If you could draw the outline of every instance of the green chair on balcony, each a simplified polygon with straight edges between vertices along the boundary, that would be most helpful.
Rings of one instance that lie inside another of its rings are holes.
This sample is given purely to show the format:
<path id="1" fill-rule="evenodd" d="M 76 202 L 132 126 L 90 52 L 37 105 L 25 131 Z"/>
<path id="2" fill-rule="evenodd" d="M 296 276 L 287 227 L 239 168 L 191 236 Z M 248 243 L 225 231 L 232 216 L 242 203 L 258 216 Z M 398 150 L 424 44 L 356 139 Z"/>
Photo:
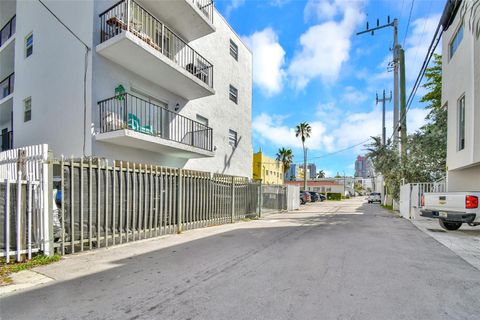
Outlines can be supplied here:
<path id="1" fill-rule="evenodd" d="M 152 126 L 150 125 L 141 126 L 141 122 L 139 118 L 135 115 L 129 112 L 128 117 L 128 127 L 133 130 L 136 131 L 147 134 L 152 135 L 154 131 Z"/>

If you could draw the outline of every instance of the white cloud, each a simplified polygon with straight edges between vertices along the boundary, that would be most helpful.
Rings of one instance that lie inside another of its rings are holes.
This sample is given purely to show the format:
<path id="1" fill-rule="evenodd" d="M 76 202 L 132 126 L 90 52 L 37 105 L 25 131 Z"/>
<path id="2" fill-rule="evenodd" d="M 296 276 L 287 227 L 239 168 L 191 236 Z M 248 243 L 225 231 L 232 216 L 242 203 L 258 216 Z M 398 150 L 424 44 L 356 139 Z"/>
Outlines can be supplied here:
<path id="1" fill-rule="evenodd" d="M 252 125 L 254 133 L 263 139 L 277 146 L 296 148 L 302 148 L 301 140 L 295 136 L 295 128 L 290 127 L 283 123 L 283 118 L 262 113 L 254 118 Z M 319 150 L 327 147 L 330 142 L 330 139 L 325 140 L 326 132 L 326 127 L 322 122 L 318 121 L 309 122 L 312 129 L 311 137 L 306 142 L 306 147 L 312 150 Z"/>
<path id="2" fill-rule="evenodd" d="M 244 40 L 252 50 L 253 54 L 253 81 L 257 86 L 261 88 L 264 93 L 269 96 L 279 93 L 282 89 L 284 80 L 286 76 L 286 72 L 283 68 L 285 61 L 285 51 L 278 41 L 278 37 L 272 28 L 267 28 L 265 29 L 254 33 L 247 37 L 243 37 Z"/>
<path id="3" fill-rule="evenodd" d="M 342 97 L 342 101 L 347 104 L 352 105 L 356 105 L 360 104 L 364 102 L 368 99 L 368 94 L 363 91 L 363 92 L 356 89 L 352 87 L 349 86 L 345 88 L 345 92 Z"/>
<path id="4" fill-rule="evenodd" d="M 349 60 L 349 53 L 351 46 L 351 37 L 359 23 L 363 21 L 364 15 L 361 11 L 364 1 L 334 0 L 309 0 L 305 9 L 307 19 L 313 14 L 320 20 L 327 19 L 332 19 L 338 15 L 342 16 L 340 21 L 330 20 L 321 23 L 310 27 L 300 38 L 301 49 L 295 54 L 288 69 L 288 73 L 292 78 L 294 87 L 300 90 L 304 89 L 310 81 L 316 78 L 320 78 L 327 83 L 331 83 L 336 81 L 341 70 L 342 64 Z"/>
<path id="5" fill-rule="evenodd" d="M 381 125 L 382 113 L 380 106 L 374 106 L 370 111 L 353 113 L 346 113 L 332 103 L 318 105 L 314 119 L 309 122 L 312 128 L 312 135 L 307 141 L 307 147 L 312 151 L 333 152 L 356 144 L 373 136 L 380 136 L 382 131 Z M 301 142 L 299 138 L 295 137 L 295 130 L 284 123 L 286 117 L 262 113 L 253 119 L 253 129 L 256 136 L 266 143 L 269 143 L 279 147 L 301 148 Z M 416 131 L 425 123 L 425 117 L 427 114 L 427 110 L 419 108 L 411 108 L 408 114 L 407 121 L 407 128 L 409 133 Z M 393 127 L 393 111 L 387 111 L 386 116 L 386 128 L 387 138 L 391 138 Z M 361 145 L 355 148 L 355 152 L 360 153 L 365 148 Z"/>
<path id="6" fill-rule="evenodd" d="M 234 10 L 244 5 L 246 0 L 231 0 L 229 5 L 226 7 L 225 14 L 228 17 L 231 13 Z"/>

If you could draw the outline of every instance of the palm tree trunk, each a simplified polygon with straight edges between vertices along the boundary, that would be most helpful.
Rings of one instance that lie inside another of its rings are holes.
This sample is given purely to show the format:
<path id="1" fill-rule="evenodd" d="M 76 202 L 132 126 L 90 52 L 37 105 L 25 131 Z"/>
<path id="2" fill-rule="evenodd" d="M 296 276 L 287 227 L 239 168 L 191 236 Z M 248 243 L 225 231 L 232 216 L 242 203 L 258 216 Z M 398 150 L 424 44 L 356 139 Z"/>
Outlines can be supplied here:
<path id="1" fill-rule="evenodd" d="M 307 188 L 307 156 L 305 146 L 303 140 L 302 143 L 304 154 L 304 189 L 306 192 Z"/>

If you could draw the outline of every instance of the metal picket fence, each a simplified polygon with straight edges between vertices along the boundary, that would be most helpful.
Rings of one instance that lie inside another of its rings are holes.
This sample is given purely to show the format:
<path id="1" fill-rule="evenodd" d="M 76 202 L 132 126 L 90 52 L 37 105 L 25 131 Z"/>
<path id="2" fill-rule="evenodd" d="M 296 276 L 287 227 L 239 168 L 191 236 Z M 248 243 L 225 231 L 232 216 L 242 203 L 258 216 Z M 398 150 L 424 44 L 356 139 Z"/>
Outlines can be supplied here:
<path id="1" fill-rule="evenodd" d="M 17 261 L 28 259 L 37 251 L 47 255 L 55 253 L 66 254 L 125 243 L 198 228 L 235 222 L 247 218 L 259 217 L 264 213 L 278 212 L 287 209 L 287 189 L 283 186 L 262 185 L 247 178 L 207 172 L 118 161 L 110 162 L 98 158 L 64 159 L 54 160 L 49 155 L 48 146 L 41 145 L 0 153 L 0 254 L 9 262 L 12 257 Z"/>
<path id="2" fill-rule="evenodd" d="M 246 218 L 260 215 L 261 185 L 246 178 L 198 171 L 163 167 L 118 161 L 112 164 L 98 159 L 62 159 L 54 164 L 60 167 L 61 176 L 59 183 L 61 195 L 58 200 L 60 232 L 54 246 L 62 254 L 71 253 L 119 244 L 197 228 L 234 222 Z M 282 197 L 277 204 L 267 207 L 282 210 L 287 206 L 280 201 L 286 201 L 286 197 Z M 264 190 L 271 192 L 275 188 L 270 186 Z"/>

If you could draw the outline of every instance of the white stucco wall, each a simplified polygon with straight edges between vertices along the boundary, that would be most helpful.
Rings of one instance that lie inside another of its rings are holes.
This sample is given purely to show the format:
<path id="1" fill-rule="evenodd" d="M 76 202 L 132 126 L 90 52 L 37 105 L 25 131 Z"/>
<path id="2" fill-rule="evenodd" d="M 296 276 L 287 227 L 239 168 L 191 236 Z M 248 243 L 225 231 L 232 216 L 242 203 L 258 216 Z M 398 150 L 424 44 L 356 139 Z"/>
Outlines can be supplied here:
<path id="1" fill-rule="evenodd" d="M 453 57 L 450 57 L 450 44 L 461 23 L 461 15 L 457 14 L 451 26 L 444 32 L 442 41 L 443 45 L 442 50 L 443 61 L 442 74 L 442 104 L 448 106 L 448 128 L 447 149 L 448 191 L 480 190 L 480 57 L 480 41 L 474 37 L 468 23 L 464 23 L 463 38 Z M 465 95 L 465 146 L 464 150 L 458 150 L 458 100 Z"/>
<path id="2" fill-rule="evenodd" d="M 83 45 L 76 39 L 37 1 L 17 1 L 17 25 L 15 49 L 15 70 L 14 115 L 14 140 L 15 148 L 35 144 L 48 143 L 57 155 L 61 153 L 68 156 L 73 155 L 78 156 L 82 154 L 83 142 L 83 130 L 84 108 L 83 99 L 85 50 Z M 92 43 L 92 3 L 87 1 L 59 1 L 49 0 L 44 2 L 59 17 L 87 44 Z M 23 101 L 30 96 L 32 100 L 32 120 L 24 123 L 23 114 Z M 86 87 L 87 104 L 86 108 L 88 120 L 91 108 L 90 99 L 91 60 L 89 57 Z M 33 54 L 25 59 L 24 38 L 33 32 Z"/>
<path id="3" fill-rule="evenodd" d="M 84 46 L 76 39 L 37 1 L 19 1 L 16 8 L 17 20 L 17 40 L 15 44 L 15 70 L 16 76 L 14 100 L 14 143 L 16 147 L 47 142 L 55 155 L 75 156 L 88 155 L 123 160 L 217 172 L 251 177 L 251 110 L 252 88 L 252 55 L 216 10 L 214 18 L 215 32 L 189 44 L 214 65 L 214 85 L 215 95 L 190 101 L 168 91 L 96 53 L 95 48 L 100 42 L 100 25 L 99 14 L 118 1 L 89 1 L 75 0 L 63 1 L 45 0 L 46 5 L 63 21 L 91 48 L 87 60 L 85 127 L 84 122 Z M 209 125 L 213 130 L 213 144 L 216 148 L 215 157 L 191 160 L 182 159 L 168 155 L 97 141 L 94 136 L 99 130 L 99 114 L 97 102 L 114 96 L 114 89 L 121 83 L 129 93 L 133 87 L 165 103 L 172 112 L 178 102 L 180 108 L 179 113 L 194 120 L 198 114 L 208 119 Z M 34 35 L 34 54 L 28 58 L 24 57 L 24 39 L 32 31 Z M 28 97 L 32 97 L 32 121 L 23 123 L 23 100 Z M 228 99 L 229 83 L 238 88 L 239 101 L 238 106 Z M 238 132 L 239 144 L 235 149 L 228 144 L 229 128 Z M 239 62 L 235 61 L 229 52 L 230 39 L 234 39 L 239 48 Z"/>

